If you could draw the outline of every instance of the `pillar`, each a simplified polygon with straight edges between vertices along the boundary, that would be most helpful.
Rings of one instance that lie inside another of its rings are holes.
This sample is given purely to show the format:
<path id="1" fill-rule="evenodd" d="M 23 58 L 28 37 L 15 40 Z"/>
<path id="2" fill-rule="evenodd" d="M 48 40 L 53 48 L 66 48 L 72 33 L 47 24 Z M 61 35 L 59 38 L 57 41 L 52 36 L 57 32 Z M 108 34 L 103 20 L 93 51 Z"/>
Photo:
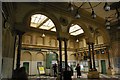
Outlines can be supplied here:
<path id="1" fill-rule="evenodd" d="M 17 58 L 16 69 L 20 68 L 20 62 L 21 52 L 22 40 L 22 35 L 25 33 L 18 31 L 17 32 L 19 33 L 17 33 L 19 40 L 18 38 L 18 43 L 17 54 Z"/>
<path id="2" fill-rule="evenodd" d="M 64 39 L 64 45 L 65 57 L 65 71 L 67 71 L 67 65 L 68 67 L 67 58 L 67 39 Z"/>
<path id="3" fill-rule="evenodd" d="M 57 39 L 59 40 L 59 52 L 60 60 L 59 67 L 60 69 L 59 70 L 60 76 L 60 80 L 62 80 L 62 40 L 61 39 Z"/>
<path id="4" fill-rule="evenodd" d="M 107 74 L 109 75 L 113 74 L 113 70 L 111 66 L 110 57 L 109 50 L 109 46 L 106 46 L 106 52 L 108 56 L 108 67 Z"/>
<path id="5" fill-rule="evenodd" d="M 67 70 L 69 69 L 67 69 L 68 67 L 67 54 L 67 41 L 69 40 L 64 38 L 64 45 L 65 57 L 65 70 L 63 74 L 64 75 L 64 79 L 62 80 L 72 80 L 71 76 L 71 72 Z"/>
<path id="6" fill-rule="evenodd" d="M 112 64 L 110 66 L 112 65 L 113 69 L 112 74 L 120 74 L 120 34 L 119 36 L 120 32 L 119 25 L 120 27 L 119 21 L 115 23 L 119 23 L 117 24 L 111 25 L 110 30 L 108 30 L 108 31 L 110 38 L 110 51 L 112 62 Z"/>
<path id="7" fill-rule="evenodd" d="M 95 64 L 95 60 L 94 53 L 94 43 L 91 44 L 92 48 L 92 52 L 93 62 L 93 70 L 96 71 L 97 71 Z"/>
<path id="8" fill-rule="evenodd" d="M 89 79 L 98 79 L 99 77 L 99 73 L 96 68 L 95 64 L 94 51 L 94 43 L 89 43 L 89 48 L 88 46 L 89 52 L 90 52 L 92 48 L 92 59 L 91 56 L 91 54 L 89 54 L 90 59 L 91 58 L 90 62 L 90 69 L 87 76 Z M 92 61 L 93 63 L 93 69 L 92 66 Z"/>
<path id="9" fill-rule="evenodd" d="M 88 44 L 89 56 L 88 54 L 89 58 L 89 71 L 93 70 L 92 69 L 92 65 L 91 56 L 91 47 L 89 42 Z"/>

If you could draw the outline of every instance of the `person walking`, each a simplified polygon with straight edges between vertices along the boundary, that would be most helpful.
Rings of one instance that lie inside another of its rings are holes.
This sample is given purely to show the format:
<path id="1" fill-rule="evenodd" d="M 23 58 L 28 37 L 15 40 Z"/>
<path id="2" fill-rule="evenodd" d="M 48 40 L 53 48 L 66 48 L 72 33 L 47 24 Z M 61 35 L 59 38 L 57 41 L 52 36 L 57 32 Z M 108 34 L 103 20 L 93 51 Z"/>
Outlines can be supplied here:
<path id="1" fill-rule="evenodd" d="M 57 65 L 56 62 L 53 66 L 54 73 L 54 77 L 58 76 L 57 75 Z"/>
<path id="2" fill-rule="evenodd" d="M 81 68 L 79 64 L 78 63 L 75 69 L 77 72 L 77 77 L 78 79 L 81 75 L 81 71 L 80 70 Z"/>

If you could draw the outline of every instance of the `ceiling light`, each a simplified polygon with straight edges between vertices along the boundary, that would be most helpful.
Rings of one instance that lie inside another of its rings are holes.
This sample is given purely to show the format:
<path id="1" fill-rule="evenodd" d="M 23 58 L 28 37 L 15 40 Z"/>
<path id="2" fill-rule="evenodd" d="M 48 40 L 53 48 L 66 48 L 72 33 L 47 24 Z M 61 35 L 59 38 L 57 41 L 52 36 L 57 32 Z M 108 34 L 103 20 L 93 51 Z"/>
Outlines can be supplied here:
<path id="1" fill-rule="evenodd" d="M 110 9 L 110 5 L 108 5 L 107 1 L 104 6 L 104 10 L 107 11 L 111 10 Z"/>
<path id="2" fill-rule="evenodd" d="M 79 42 L 78 38 L 76 41 L 77 42 Z"/>
<path id="3" fill-rule="evenodd" d="M 105 29 L 110 29 L 110 25 L 105 27 L 107 28 Z"/>
<path id="4" fill-rule="evenodd" d="M 96 15 L 94 11 L 92 9 L 92 14 L 91 15 L 93 19 L 96 18 Z"/>
<path id="5" fill-rule="evenodd" d="M 70 3 L 69 2 L 68 11 L 73 11 L 74 9 L 73 5 Z"/>
<path id="6" fill-rule="evenodd" d="M 110 26 L 110 21 L 106 20 L 105 25 L 106 26 Z"/>
<path id="7" fill-rule="evenodd" d="M 80 18 L 80 13 L 79 15 L 78 9 L 75 15 L 75 18 L 78 19 Z"/>
<path id="8" fill-rule="evenodd" d="M 42 37 L 45 37 L 45 34 L 43 32 Z"/>

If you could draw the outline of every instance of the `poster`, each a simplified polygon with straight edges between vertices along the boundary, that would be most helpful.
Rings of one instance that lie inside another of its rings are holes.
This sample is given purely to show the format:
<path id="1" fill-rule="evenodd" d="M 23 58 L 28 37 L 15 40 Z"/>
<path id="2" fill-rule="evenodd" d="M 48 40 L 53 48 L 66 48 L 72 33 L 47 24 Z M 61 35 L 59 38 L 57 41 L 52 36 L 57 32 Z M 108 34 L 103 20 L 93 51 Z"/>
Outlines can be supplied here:
<path id="1" fill-rule="evenodd" d="M 38 67 L 38 70 L 40 74 L 45 74 L 45 72 L 44 67 Z"/>

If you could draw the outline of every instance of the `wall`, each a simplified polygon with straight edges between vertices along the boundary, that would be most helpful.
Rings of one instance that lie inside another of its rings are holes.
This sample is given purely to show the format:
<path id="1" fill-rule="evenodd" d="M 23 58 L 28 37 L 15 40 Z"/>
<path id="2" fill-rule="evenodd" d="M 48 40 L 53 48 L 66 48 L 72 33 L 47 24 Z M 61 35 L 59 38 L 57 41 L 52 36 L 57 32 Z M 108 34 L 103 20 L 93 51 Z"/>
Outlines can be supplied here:
<path id="1" fill-rule="evenodd" d="M 1 74 L 2 62 L 2 24 L 1 26 L 2 20 L 2 14 L 0 12 L 0 80 L 2 75 Z M 0 2 L 0 9 L 2 6 L 2 2 Z"/>
<path id="2" fill-rule="evenodd" d="M 113 62 L 114 66 L 112 66 L 115 72 L 115 74 L 120 74 L 120 53 L 119 55 L 120 51 L 120 42 L 116 41 L 117 42 L 113 42 L 112 45 L 112 53 L 111 51 L 112 55 L 111 55 L 113 59 L 113 60 L 114 64 Z"/>
<path id="3" fill-rule="evenodd" d="M 47 36 L 43 37 L 42 38 L 42 34 L 37 32 L 27 32 L 29 33 L 25 33 L 23 39 L 23 44 L 25 44 L 25 42 L 31 42 L 26 45 L 36 45 L 32 47 L 35 48 L 37 46 L 41 46 L 43 47 L 44 45 L 46 50 L 50 48 L 48 47 L 53 48 L 57 48 L 59 46 L 59 42 L 57 40 L 55 36 L 51 35 L 46 33 L 45 35 Z M 76 61 L 76 58 L 73 54 L 77 52 L 74 50 L 85 47 L 87 48 L 87 46 L 86 41 L 84 37 L 83 37 L 78 40 L 81 42 L 74 42 L 76 41 L 72 38 L 68 40 L 67 44 L 68 50 L 67 48 L 68 63 L 70 63 L 70 64 L 74 62 L 76 63 L 79 61 Z M 30 62 L 31 68 L 30 66 L 31 73 L 30 73 L 31 75 L 38 74 L 37 69 L 37 63 L 38 61 L 43 61 L 43 63 L 44 63 L 44 66 L 46 66 L 45 61 L 44 61 L 43 60 L 43 56 L 42 55 L 38 56 L 34 56 L 37 54 L 37 51 L 30 51 L 32 58 L 32 60 Z M 97 55 L 96 56 L 97 61 L 99 59 L 107 59 L 107 58 L 106 54 L 99 54 Z M 96 38 L 97 44 L 95 45 L 102 44 L 103 44 L 103 40 L 102 36 L 100 36 Z M 65 61 L 64 50 L 64 43 L 62 40 L 62 61 Z M 24 61 L 28 61 L 30 60 L 25 60 L 25 58 L 23 61 L 24 56 L 23 59 L 21 56 L 21 59 L 22 65 Z M 59 51 L 56 50 L 58 54 L 58 59 L 59 57 Z M 99 71 L 101 70 L 100 67 L 101 67 L 99 64 L 99 68 L 98 72 Z M 27 36 L 29 38 L 24 38 Z M 101 61 L 98 61 L 98 65 L 99 63 Z M 27 55 L 27 58 L 26 59 L 29 57 Z M 49 52 L 49 51 L 50 50 L 46 51 Z M 45 52 L 44 54 L 46 54 Z M 46 58 L 46 55 L 45 56 Z"/>
<path id="4" fill-rule="evenodd" d="M 41 53 L 41 52 L 37 51 L 36 51 L 22 50 L 21 53 L 21 65 L 19 66 L 23 66 L 24 61 L 25 62 L 29 62 L 29 75 L 34 75 L 38 74 L 37 63 L 38 62 L 42 62 L 42 64 L 44 67 L 45 69 L 45 58 Z M 47 53 L 43 52 L 42 53 L 45 55 Z"/>
<path id="5" fill-rule="evenodd" d="M 15 39 L 14 35 L 12 35 L 10 28 L 9 22 L 8 24 L 7 22 L 5 27 L 7 27 L 2 29 L 3 30 L 2 39 L 2 44 L 3 42 L 2 49 L 2 58 L 3 62 L 2 67 L 2 77 L 5 78 L 11 78 L 12 76 L 13 63 L 14 49 L 14 37 Z"/>

